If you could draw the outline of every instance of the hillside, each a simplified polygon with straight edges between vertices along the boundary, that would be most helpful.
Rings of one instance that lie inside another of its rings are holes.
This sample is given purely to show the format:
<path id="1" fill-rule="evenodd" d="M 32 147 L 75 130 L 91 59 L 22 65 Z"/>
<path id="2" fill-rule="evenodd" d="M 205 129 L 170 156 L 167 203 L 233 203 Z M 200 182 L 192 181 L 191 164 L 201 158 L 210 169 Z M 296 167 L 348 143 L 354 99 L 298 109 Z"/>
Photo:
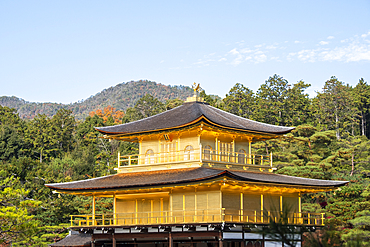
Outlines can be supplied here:
<path id="1" fill-rule="evenodd" d="M 0 105 L 16 109 L 22 118 L 30 119 L 34 118 L 37 114 L 44 114 L 48 116 L 54 115 L 59 109 L 64 108 L 72 110 L 77 119 L 83 119 L 88 116 L 89 112 L 94 111 L 98 109 L 102 109 L 107 106 L 110 105 L 119 110 L 124 110 L 135 105 L 136 101 L 146 94 L 150 94 L 163 102 L 169 99 L 179 98 L 183 100 L 192 95 L 192 90 L 190 87 L 182 86 L 168 86 L 155 82 L 144 80 L 133 81 L 122 83 L 104 90 L 89 98 L 81 102 L 77 102 L 70 104 L 48 103 L 29 102 L 22 99 L 21 98 L 4 96 L 0 97 Z"/>

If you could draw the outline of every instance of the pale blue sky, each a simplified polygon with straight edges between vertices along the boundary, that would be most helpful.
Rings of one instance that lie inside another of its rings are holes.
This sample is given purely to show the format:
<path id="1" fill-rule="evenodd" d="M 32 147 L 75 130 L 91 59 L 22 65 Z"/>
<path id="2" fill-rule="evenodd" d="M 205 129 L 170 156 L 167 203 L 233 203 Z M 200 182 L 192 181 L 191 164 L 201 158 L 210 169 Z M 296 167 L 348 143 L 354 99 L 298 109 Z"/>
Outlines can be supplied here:
<path id="1" fill-rule="evenodd" d="M 84 99 L 116 84 L 133 80 L 146 79 L 169 85 L 189 85 L 198 81 L 208 94 L 216 94 L 223 97 L 237 81 L 256 91 L 262 83 L 275 73 L 294 83 L 300 80 L 312 84 L 309 93 L 320 90 L 326 80 L 333 76 L 354 86 L 362 76 L 370 84 L 370 1 L 188 1 L 35 1 L 10 1 L 1 0 L 0 8 L 0 96 L 17 96 L 28 101 L 69 103 Z"/>

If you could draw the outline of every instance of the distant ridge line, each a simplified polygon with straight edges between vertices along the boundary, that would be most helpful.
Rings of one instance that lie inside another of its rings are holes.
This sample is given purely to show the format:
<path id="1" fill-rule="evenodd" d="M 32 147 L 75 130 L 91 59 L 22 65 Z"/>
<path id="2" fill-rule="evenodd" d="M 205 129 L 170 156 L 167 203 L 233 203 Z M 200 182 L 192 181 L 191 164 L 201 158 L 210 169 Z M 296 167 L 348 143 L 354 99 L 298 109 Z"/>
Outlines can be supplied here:
<path id="1" fill-rule="evenodd" d="M 72 110 L 73 113 L 76 119 L 82 120 L 89 116 L 89 112 L 98 110 L 99 109 L 103 110 L 108 105 L 112 106 L 118 110 L 126 111 L 126 108 L 133 107 L 138 100 L 147 94 L 149 94 L 163 102 L 169 99 L 173 99 L 178 98 L 183 100 L 192 95 L 192 89 L 187 86 L 174 86 L 168 85 L 168 86 L 148 80 L 135 81 L 123 82 L 111 87 L 104 89 L 96 94 L 84 100 L 73 103 L 67 104 L 47 102 L 43 103 L 37 102 L 30 102 L 14 96 L 0 96 L 0 105 L 16 109 L 20 117 L 24 119 L 32 119 L 39 114 L 44 114 L 49 117 L 53 116 L 58 110 L 63 108 Z"/>

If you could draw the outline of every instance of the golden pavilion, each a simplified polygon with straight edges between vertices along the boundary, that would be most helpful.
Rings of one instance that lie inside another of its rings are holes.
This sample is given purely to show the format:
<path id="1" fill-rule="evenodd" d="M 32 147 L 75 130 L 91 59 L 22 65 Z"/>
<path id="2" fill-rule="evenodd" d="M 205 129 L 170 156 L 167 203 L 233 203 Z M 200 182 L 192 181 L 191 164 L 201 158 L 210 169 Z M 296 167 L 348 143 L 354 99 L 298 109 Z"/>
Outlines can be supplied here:
<path id="1" fill-rule="evenodd" d="M 302 212 L 301 199 L 302 194 L 335 190 L 348 182 L 311 179 L 274 174 L 273 155 L 258 155 L 251 152 L 251 143 L 281 137 L 295 128 L 276 126 L 254 121 L 234 115 L 211 106 L 195 93 L 183 105 L 148 118 L 120 125 L 96 128 L 105 138 L 139 143 L 139 154 L 124 156 L 118 155 L 117 174 L 108 176 L 66 183 L 48 184 L 46 186 L 58 192 L 91 197 L 93 206 L 91 215 L 71 215 L 71 234 L 53 246 L 121 246 L 144 247 L 148 246 L 165 247 L 209 247 L 282 246 L 281 242 L 271 241 L 257 230 L 268 225 L 274 215 L 284 210 L 285 205 L 290 205 L 288 223 L 298 226 L 322 226 L 325 222 L 325 214 Z M 107 197 L 113 199 L 113 211 L 108 214 L 95 214 L 96 197 Z"/>

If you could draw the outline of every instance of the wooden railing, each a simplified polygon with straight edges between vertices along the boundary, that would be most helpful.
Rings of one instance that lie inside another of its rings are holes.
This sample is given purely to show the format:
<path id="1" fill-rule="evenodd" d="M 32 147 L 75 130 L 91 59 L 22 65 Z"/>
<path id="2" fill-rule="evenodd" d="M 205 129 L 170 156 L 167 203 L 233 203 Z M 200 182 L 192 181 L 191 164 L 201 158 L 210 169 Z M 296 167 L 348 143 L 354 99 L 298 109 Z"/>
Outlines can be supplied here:
<path id="1" fill-rule="evenodd" d="M 170 224 L 181 224 L 204 223 L 220 223 L 224 222 L 239 223 L 268 224 L 271 220 L 278 221 L 280 216 L 279 212 L 262 211 L 232 210 L 223 209 L 213 209 L 190 211 L 179 210 L 177 211 L 135 212 L 131 213 L 104 214 L 86 215 L 71 215 L 71 227 L 107 226 L 157 225 Z M 288 215 L 286 223 L 294 225 L 324 225 L 325 218 L 323 213 L 308 213 L 292 213 Z"/>
<path id="2" fill-rule="evenodd" d="M 272 153 L 268 155 L 250 154 L 234 152 L 226 152 L 218 150 L 204 149 L 200 148 L 189 151 L 184 151 L 184 150 L 168 152 L 153 153 L 145 155 L 143 154 L 126 155 L 122 156 L 118 152 L 118 168 L 127 166 L 138 165 L 164 164 L 169 163 L 194 162 L 205 162 L 230 164 L 243 165 L 252 165 L 264 167 L 272 167 Z"/>
<path id="3" fill-rule="evenodd" d="M 235 152 L 223 152 L 218 150 L 204 149 L 202 151 L 202 160 L 205 161 L 220 162 L 224 162 L 244 165 L 251 164 L 253 165 L 270 166 L 272 167 L 272 153 L 269 155 L 250 154 Z"/>

